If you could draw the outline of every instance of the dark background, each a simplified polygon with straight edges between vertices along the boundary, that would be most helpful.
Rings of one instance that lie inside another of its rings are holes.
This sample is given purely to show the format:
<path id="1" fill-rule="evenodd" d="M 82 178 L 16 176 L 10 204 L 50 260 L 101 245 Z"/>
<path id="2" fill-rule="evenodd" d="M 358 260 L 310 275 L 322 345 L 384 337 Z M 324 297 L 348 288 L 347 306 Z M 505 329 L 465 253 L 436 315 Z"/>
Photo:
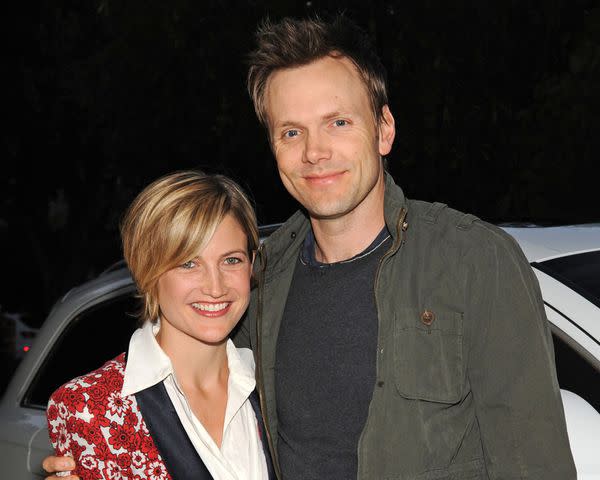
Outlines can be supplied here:
<path id="1" fill-rule="evenodd" d="M 245 89 L 245 55 L 253 46 L 253 31 L 261 18 L 344 11 L 370 32 L 389 74 L 390 105 L 397 121 L 397 137 L 388 167 L 409 197 L 441 201 L 494 222 L 520 221 L 548 224 L 600 221 L 594 163 L 600 149 L 600 9 L 596 0 L 506 1 L 351 1 L 341 2 L 143 0 L 82 2 L 55 0 L 36 2 L 11 2 L 4 10 L 5 47 L 3 106 L 5 126 L 1 131 L 2 179 L 0 230 L 4 280 L 0 298 L 2 312 L 23 312 L 33 326 L 39 325 L 55 300 L 71 287 L 94 276 L 121 257 L 117 221 L 138 190 L 158 176 L 177 169 L 196 168 L 228 174 L 241 183 L 254 197 L 260 224 L 283 221 L 296 207 L 280 184 L 265 135 L 258 124 Z"/>

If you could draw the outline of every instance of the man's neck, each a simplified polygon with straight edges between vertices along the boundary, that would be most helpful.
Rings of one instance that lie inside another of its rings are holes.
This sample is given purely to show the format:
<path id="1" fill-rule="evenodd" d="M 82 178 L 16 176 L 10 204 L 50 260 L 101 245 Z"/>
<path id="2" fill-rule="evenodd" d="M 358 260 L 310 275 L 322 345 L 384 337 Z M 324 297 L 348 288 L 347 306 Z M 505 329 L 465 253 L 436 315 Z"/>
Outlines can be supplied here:
<path id="1" fill-rule="evenodd" d="M 343 216 L 335 219 L 323 219 L 311 218 L 311 224 L 315 240 L 315 260 L 324 263 L 335 263 L 349 259 L 362 252 L 370 245 L 385 226 L 383 202 L 383 192 L 376 198 L 372 198 L 370 204 L 360 205 L 354 210 Z"/>

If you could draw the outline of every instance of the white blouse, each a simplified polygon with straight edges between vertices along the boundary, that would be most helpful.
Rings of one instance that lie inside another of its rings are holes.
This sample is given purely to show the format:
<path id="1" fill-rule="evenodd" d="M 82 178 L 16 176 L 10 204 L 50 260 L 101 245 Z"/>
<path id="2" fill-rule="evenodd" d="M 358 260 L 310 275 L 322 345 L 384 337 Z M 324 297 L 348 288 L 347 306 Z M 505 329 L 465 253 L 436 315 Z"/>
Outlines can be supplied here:
<path id="1" fill-rule="evenodd" d="M 132 395 L 162 381 L 189 438 L 212 476 L 217 480 L 258 480 L 269 479 L 263 447 L 258 431 L 258 425 L 249 397 L 255 387 L 254 362 L 251 350 L 243 348 L 237 349 L 231 340 L 227 341 L 226 349 L 229 370 L 228 393 L 221 447 L 220 449 L 192 411 L 185 395 L 178 383 L 171 361 L 161 348 L 155 338 L 160 328 L 160 321 L 155 324 L 147 321 L 142 328 L 135 331 L 130 341 L 122 391 L 122 395 Z"/>

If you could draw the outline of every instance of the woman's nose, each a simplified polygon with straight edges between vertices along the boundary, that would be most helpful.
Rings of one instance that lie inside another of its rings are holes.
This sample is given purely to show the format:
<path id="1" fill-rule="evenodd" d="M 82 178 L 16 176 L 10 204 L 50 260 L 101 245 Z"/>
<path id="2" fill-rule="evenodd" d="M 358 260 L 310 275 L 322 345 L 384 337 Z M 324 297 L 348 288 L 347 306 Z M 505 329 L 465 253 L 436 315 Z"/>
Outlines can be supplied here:
<path id="1" fill-rule="evenodd" d="M 214 298 L 218 298 L 222 296 L 226 293 L 226 287 L 224 279 L 221 271 L 217 268 L 210 268 L 205 270 L 203 277 L 202 283 L 202 287 L 203 293 L 210 296 Z"/>

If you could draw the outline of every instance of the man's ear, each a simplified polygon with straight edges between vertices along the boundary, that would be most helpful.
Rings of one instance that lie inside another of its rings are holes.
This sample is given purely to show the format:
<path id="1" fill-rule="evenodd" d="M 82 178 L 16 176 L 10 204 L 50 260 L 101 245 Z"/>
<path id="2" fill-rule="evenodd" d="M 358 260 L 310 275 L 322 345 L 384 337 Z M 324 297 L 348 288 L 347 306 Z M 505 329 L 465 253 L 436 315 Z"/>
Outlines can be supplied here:
<path id="1" fill-rule="evenodd" d="M 378 130 L 378 144 L 379 154 L 382 156 L 388 155 L 391 150 L 395 136 L 395 120 L 387 104 L 382 107 L 382 115 L 379 121 Z"/>

